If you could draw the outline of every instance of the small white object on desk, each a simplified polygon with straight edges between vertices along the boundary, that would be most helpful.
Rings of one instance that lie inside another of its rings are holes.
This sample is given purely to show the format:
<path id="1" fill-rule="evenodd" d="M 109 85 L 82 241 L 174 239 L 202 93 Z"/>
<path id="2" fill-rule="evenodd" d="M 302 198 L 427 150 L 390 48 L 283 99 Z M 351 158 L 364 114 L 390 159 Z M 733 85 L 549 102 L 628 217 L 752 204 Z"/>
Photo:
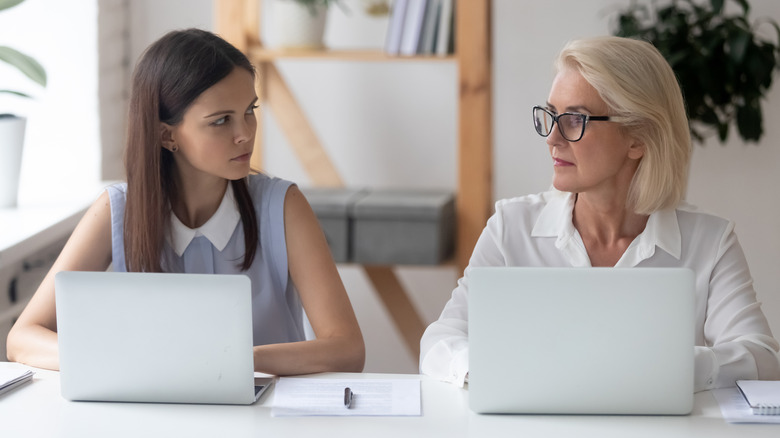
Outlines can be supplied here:
<path id="1" fill-rule="evenodd" d="M 33 373 L 31 370 L 17 369 L 9 368 L 11 369 L 4 369 L 0 368 L 0 395 L 1 395 L 25 383 L 32 381 Z"/>
<path id="2" fill-rule="evenodd" d="M 730 387 L 712 390 L 712 393 L 720 408 L 721 414 L 724 420 L 729 423 L 771 423 L 780 424 L 780 415 L 755 415 L 738 388 L 734 387 Z"/>
<path id="3" fill-rule="evenodd" d="M 755 415 L 780 415 L 780 381 L 742 380 L 736 382 L 738 388 Z"/>
<path id="4" fill-rule="evenodd" d="M 323 379 L 301 378 L 280 378 L 275 384 L 273 405 L 271 415 L 276 417 L 285 416 L 417 416 L 421 414 L 420 379 L 397 380 L 393 379 Z M 347 392 L 351 397 L 347 404 Z"/>

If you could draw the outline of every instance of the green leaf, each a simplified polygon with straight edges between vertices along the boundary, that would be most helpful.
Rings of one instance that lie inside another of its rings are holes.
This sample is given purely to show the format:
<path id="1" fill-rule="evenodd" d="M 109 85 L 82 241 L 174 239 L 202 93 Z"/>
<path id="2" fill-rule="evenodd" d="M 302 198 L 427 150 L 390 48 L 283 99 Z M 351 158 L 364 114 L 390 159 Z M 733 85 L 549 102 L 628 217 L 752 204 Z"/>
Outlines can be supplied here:
<path id="1" fill-rule="evenodd" d="M 778 23 L 772 20 L 768 20 L 768 21 L 775 29 L 777 33 L 778 39 L 779 42 L 780 40 L 780 25 L 778 25 Z"/>
<path id="2" fill-rule="evenodd" d="M 718 123 L 717 125 L 718 135 L 721 142 L 721 143 L 725 143 L 727 139 L 728 135 L 729 127 L 728 123 Z"/>
<path id="3" fill-rule="evenodd" d="M 752 84 L 757 84 L 767 89 L 771 86 L 773 73 L 776 66 L 775 50 L 773 45 L 764 45 L 752 46 L 748 47 L 745 62 L 745 72 L 748 76 Z"/>
<path id="4" fill-rule="evenodd" d="M 702 122 L 706 124 L 713 125 L 717 125 L 720 121 L 717 114 L 714 110 L 710 108 L 702 109 L 702 113 L 698 114 L 698 119 Z"/>
<path id="5" fill-rule="evenodd" d="M 26 94 L 17 91 L 11 90 L 6 90 L 0 89 L 0 93 L 6 93 L 16 95 L 22 97 L 29 98 L 30 96 Z"/>
<path id="6" fill-rule="evenodd" d="M 684 51 L 680 51 L 678 52 L 665 54 L 668 63 L 673 67 L 674 67 L 681 63 L 685 62 L 686 59 L 688 59 L 688 53 Z"/>
<path id="7" fill-rule="evenodd" d="M 744 14 L 742 15 L 747 16 L 750 10 L 750 6 L 747 0 L 736 0 L 740 5 L 742 7 Z"/>
<path id="8" fill-rule="evenodd" d="M 10 8 L 19 4 L 23 2 L 25 0 L 0 0 L 0 10 L 2 10 Z"/>
<path id="9" fill-rule="evenodd" d="M 700 143 L 704 143 L 705 138 L 698 130 L 691 126 L 690 130 L 693 140 L 697 141 Z"/>
<path id="10" fill-rule="evenodd" d="M 736 119 L 738 131 L 740 135 L 744 140 L 757 142 L 760 138 L 763 132 L 762 119 L 762 113 L 758 100 L 750 102 L 746 102 L 746 105 L 736 107 Z"/>
<path id="11" fill-rule="evenodd" d="M 724 4 L 724 0 L 711 0 L 710 3 L 714 14 L 719 14 L 722 12 Z"/>
<path id="12" fill-rule="evenodd" d="M 45 87 L 47 82 L 47 77 L 44 68 L 34 59 L 10 47 L 0 46 L 0 61 L 4 61 L 16 68 L 32 80 Z"/>
<path id="13" fill-rule="evenodd" d="M 634 15 L 627 14 L 623 14 L 618 17 L 618 30 L 615 36 L 628 37 L 635 36 L 640 33 L 640 27 L 639 23 L 637 19 Z"/>
<path id="14" fill-rule="evenodd" d="M 669 62 L 680 84 L 691 125 L 691 133 L 694 139 L 700 141 L 707 135 L 717 134 L 722 143 L 726 141 L 732 127 L 745 141 L 757 141 L 763 133 L 763 127 L 760 103 L 772 83 L 772 79 L 780 64 L 780 51 L 774 43 L 760 39 L 755 32 L 758 23 L 768 22 L 773 26 L 780 41 L 780 25 L 770 17 L 760 19 L 751 25 L 749 0 L 734 0 L 735 5 L 726 0 L 630 0 L 630 4 L 616 18 L 617 35 L 638 37 L 651 42 Z M 637 14 L 638 10 L 646 11 L 645 15 Z"/>
<path id="15" fill-rule="evenodd" d="M 731 59 L 736 63 L 741 64 L 745 56 L 746 49 L 751 40 L 751 34 L 741 29 L 734 29 L 735 32 L 728 38 L 727 42 Z"/>

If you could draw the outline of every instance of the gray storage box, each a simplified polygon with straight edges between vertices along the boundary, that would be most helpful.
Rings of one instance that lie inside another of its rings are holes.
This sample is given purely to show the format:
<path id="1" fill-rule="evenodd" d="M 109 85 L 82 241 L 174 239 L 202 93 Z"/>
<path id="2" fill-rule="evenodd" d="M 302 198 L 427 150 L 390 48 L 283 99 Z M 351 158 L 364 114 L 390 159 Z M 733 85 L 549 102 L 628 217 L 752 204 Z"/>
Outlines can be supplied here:
<path id="1" fill-rule="evenodd" d="M 353 204 L 351 216 L 353 220 L 352 256 L 354 262 L 365 264 L 437 264 L 449 257 L 453 249 L 455 217 L 453 194 L 447 192 L 415 191 L 376 191 L 368 194 Z"/>
<path id="2" fill-rule="evenodd" d="M 351 261 L 350 252 L 351 219 L 349 215 L 351 205 L 366 194 L 365 190 L 338 188 L 300 188 L 307 199 L 319 221 L 331 250 L 335 262 L 342 263 Z"/>

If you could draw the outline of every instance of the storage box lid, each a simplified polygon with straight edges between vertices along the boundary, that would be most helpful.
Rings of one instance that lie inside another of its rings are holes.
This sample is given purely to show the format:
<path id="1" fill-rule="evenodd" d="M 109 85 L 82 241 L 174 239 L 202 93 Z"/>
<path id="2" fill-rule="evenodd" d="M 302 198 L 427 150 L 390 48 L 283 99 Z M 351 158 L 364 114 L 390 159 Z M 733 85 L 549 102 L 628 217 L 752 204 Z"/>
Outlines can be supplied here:
<path id="1" fill-rule="evenodd" d="M 364 189 L 346 188 L 331 188 L 311 187 L 309 188 L 301 188 L 302 193 L 304 194 L 316 215 L 320 217 L 346 217 L 352 204 L 361 198 L 367 193 Z"/>
<path id="2" fill-rule="evenodd" d="M 437 220 L 447 214 L 454 214 L 454 197 L 452 193 L 443 191 L 379 190 L 368 193 L 354 204 L 352 210 L 353 217 L 357 219 L 392 219 Z"/>

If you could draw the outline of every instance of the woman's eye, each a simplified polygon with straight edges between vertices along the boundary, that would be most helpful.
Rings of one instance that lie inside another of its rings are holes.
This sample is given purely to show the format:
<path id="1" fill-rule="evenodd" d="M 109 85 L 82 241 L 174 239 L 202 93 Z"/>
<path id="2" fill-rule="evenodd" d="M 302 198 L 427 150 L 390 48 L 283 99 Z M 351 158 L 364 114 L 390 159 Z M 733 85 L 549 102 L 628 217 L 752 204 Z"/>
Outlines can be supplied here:
<path id="1" fill-rule="evenodd" d="M 224 125 L 228 120 L 228 116 L 226 116 L 218 119 L 213 122 L 212 121 L 212 125 L 219 126 Z"/>
<path id="2" fill-rule="evenodd" d="M 251 105 L 247 110 L 245 114 L 250 115 L 248 114 L 253 114 L 255 109 L 256 109 L 260 106 L 258 105 Z"/>
<path id="3" fill-rule="evenodd" d="M 582 117 L 578 115 L 572 115 L 568 117 L 566 117 L 566 122 L 568 126 L 576 128 L 581 126 L 583 121 Z"/>

